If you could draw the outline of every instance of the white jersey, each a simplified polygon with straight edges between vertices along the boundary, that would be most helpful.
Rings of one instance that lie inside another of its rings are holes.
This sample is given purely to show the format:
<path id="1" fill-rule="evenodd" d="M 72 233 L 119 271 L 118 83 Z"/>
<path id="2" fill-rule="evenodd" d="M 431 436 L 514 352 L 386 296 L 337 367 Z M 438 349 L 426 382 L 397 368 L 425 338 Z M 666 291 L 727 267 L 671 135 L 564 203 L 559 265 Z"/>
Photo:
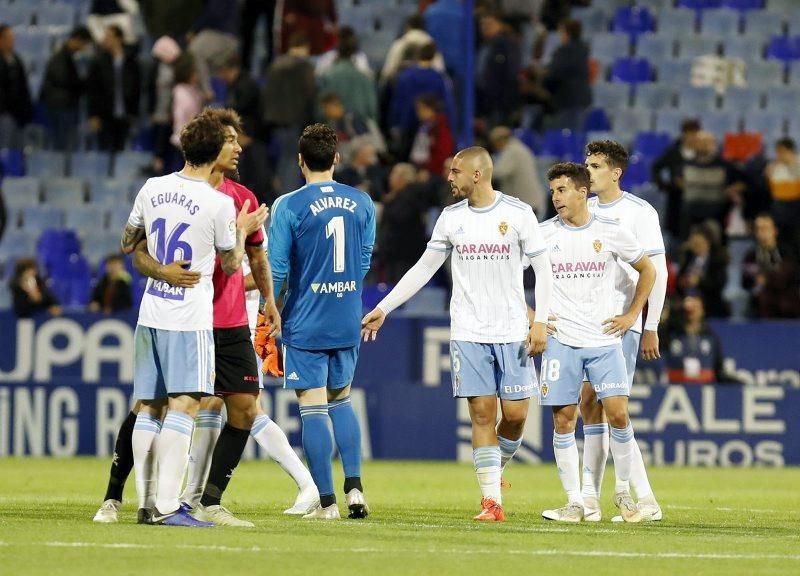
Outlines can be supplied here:
<path id="1" fill-rule="evenodd" d="M 590 211 L 603 217 L 611 219 L 619 223 L 622 227 L 631 232 L 641 245 L 645 254 L 649 256 L 666 253 L 657 212 L 648 202 L 627 192 L 623 192 L 622 196 L 615 201 L 605 204 L 601 204 L 598 197 L 589 198 L 588 203 Z M 617 295 L 617 306 L 616 313 L 621 314 L 628 310 L 632 303 L 639 274 L 633 267 L 626 263 L 620 261 L 616 276 L 615 288 Z M 642 328 L 642 315 L 641 313 L 630 330 L 641 332 Z"/>
<path id="2" fill-rule="evenodd" d="M 437 222 L 427 247 L 433 250 L 451 252 L 453 291 L 450 304 L 451 326 L 451 339 L 482 343 L 506 343 L 523 341 L 527 338 L 529 324 L 523 285 L 523 270 L 529 259 L 547 251 L 532 207 L 519 200 L 496 191 L 496 200 L 491 206 L 481 209 L 471 208 L 465 200 L 444 209 Z"/>
<path id="3" fill-rule="evenodd" d="M 602 321 L 616 316 L 615 278 L 618 261 L 623 261 L 632 264 L 639 260 L 644 254 L 642 247 L 633 235 L 615 221 L 593 214 L 588 223 L 580 227 L 567 226 L 558 216 L 541 224 L 542 234 L 550 253 L 554 284 L 550 312 L 556 316 L 556 338 L 563 344 L 575 347 L 603 347 L 621 342 L 621 338 L 603 334 Z"/>
<path id="4" fill-rule="evenodd" d="M 213 326 L 213 289 L 212 278 L 217 248 L 222 251 L 232 250 L 236 244 L 236 218 L 233 199 L 213 189 L 206 181 L 188 178 L 177 173 L 149 179 L 138 193 L 128 220 L 128 225 L 145 229 L 149 253 L 162 264 L 180 260 L 191 260 L 190 270 L 201 272 L 200 282 L 193 288 L 183 289 L 155 279 L 149 279 L 140 307 L 138 323 L 144 326 L 166 330 L 185 331 L 210 330 Z"/>

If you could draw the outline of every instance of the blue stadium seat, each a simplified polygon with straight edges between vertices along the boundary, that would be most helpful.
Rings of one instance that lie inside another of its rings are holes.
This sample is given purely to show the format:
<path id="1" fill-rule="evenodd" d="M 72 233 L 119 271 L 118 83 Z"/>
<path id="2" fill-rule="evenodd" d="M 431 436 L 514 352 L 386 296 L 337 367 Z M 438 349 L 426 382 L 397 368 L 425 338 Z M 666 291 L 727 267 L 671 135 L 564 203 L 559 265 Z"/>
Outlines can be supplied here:
<path id="1" fill-rule="evenodd" d="M 794 61 L 789 64 L 788 73 L 789 73 L 788 77 L 789 83 L 794 86 L 800 86 L 800 61 Z M 779 88 L 782 86 L 778 85 L 777 87 Z"/>
<path id="2" fill-rule="evenodd" d="M 612 82 L 622 82 L 632 84 L 652 81 L 653 75 L 650 64 L 646 59 L 630 58 L 619 58 L 612 65 L 610 78 Z"/>
<path id="3" fill-rule="evenodd" d="M 684 111 L 701 113 L 705 110 L 716 108 L 716 93 L 713 87 L 707 86 L 686 86 L 677 91 L 678 107 Z"/>
<path id="4" fill-rule="evenodd" d="M 643 109 L 656 110 L 674 106 L 675 94 L 670 83 L 664 82 L 655 82 L 650 84 L 641 84 L 636 86 L 634 93 L 634 107 Z"/>
<path id="5" fill-rule="evenodd" d="M 793 36 L 774 36 L 767 46 L 766 53 L 766 58 L 787 62 L 800 59 L 800 38 Z"/>
<path id="6" fill-rule="evenodd" d="M 678 0 L 677 6 L 697 10 L 705 10 L 709 9 L 718 8 L 722 5 L 722 0 Z"/>
<path id="7" fill-rule="evenodd" d="M 71 157 L 70 170 L 71 176 L 76 177 L 91 179 L 105 178 L 109 175 L 111 158 L 109 153 L 103 152 L 74 152 Z"/>
<path id="8" fill-rule="evenodd" d="M 610 130 L 611 126 L 608 116 L 603 108 L 592 108 L 586 115 L 584 122 L 583 129 L 585 132 L 594 131 L 606 131 Z"/>
<path id="9" fill-rule="evenodd" d="M 737 113 L 730 112 L 719 110 L 702 111 L 699 115 L 703 129 L 713 133 L 720 138 L 726 133 L 733 132 L 737 132 L 740 130 L 741 116 Z"/>
<path id="10" fill-rule="evenodd" d="M 2 176 L 7 177 L 21 177 L 25 175 L 24 156 L 21 150 L 15 149 L 2 149 L 0 152 L 0 165 L 2 169 Z"/>
<path id="11" fill-rule="evenodd" d="M 630 155 L 628 166 L 623 174 L 621 183 L 624 188 L 629 188 L 646 183 L 650 181 L 650 163 L 644 158 L 636 154 Z"/>
<path id="12" fill-rule="evenodd" d="M 635 52 L 637 58 L 644 58 L 654 62 L 658 61 L 664 58 L 672 57 L 674 50 L 674 37 L 659 34 L 647 33 L 637 37 Z"/>
<path id="13" fill-rule="evenodd" d="M 85 200 L 85 183 L 82 179 L 72 178 L 53 178 L 44 181 L 44 203 L 48 205 L 63 208 L 68 208 L 84 204 Z"/>
<path id="14" fill-rule="evenodd" d="M 61 152 L 38 150 L 31 152 L 27 159 L 27 175 L 34 176 L 45 178 L 62 177 L 66 175 L 66 155 Z"/>
<path id="15" fill-rule="evenodd" d="M 606 66 L 619 58 L 627 57 L 630 49 L 630 42 L 627 36 L 610 32 L 606 32 L 594 34 L 591 38 L 591 56 Z"/>
<path id="16" fill-rule="evenodd" d="M 757 132 L 764 134 L 765 140 L 769 141 L 785 133 L 785 128 L 786 122 L 785 115 L 789 112 L 785 110 L 760 110 L 744 115 L 744 126 L 746 131 Z"/>
<path id="17" fill-rule="evenodd" d="M 696 13 L 688 9 L 681 8 L 677 9 L 663 9 L 658 15 L 657 28 L 658 32 L 676 37 L 681 36 L 690 35 L 694 33 L 696 20 Z"/>
<path id="18" fill-rule="evenodd" d="M 134 178 L 140 175 L 142 169 L 149 166 L 152 158 L 151 154 L 145 152 L 133 151 L 124 151 L 115 155 L 113 162 L 113 176 L 116 178 Z"/>
<path id="19" fill-rule="evenodd" d="M 677 50 L 680 58 L 689 59 L 706 55 L 716 55 L 718 51 L 719 39 L 715 38 L 697 35 L 679 37 L 677 40 Z"/>
<path id="20" fill-rule="evenodd" d="M 69 4 L 61 2 L 54 2 L 50 3 L 41 3 L 36 10 L 36 20 L 38 26 L 47 26 L 72 27 L 75 23 L 76 12 L 75 7 Z"/>
<path id="21" fill-rule="evenodd" d="M 623 107 L 627 107 L 630 90 L 628 86 L 622 84 L 608 83 L 599 83 L 593 86 L 593 105 L 607 109 Z"/>
<path id="22" fill-rule="evenodd" d="M 796 140 L 797 143 L 800 143 L 800 116 L 794 115 L 789 115 L 788 120 L 788 135 Z"/>
<path id="23" fill-rule="evenodd" d="M 748 85 L 768 88 L 783 84 L 784 70 L 783 66 L 780 62 L 774 61 L 763 62 L 755 61 L 747 63 L 745 75 Z"/>
<path id="24" fill-rule="evenodd" d="M 670 146 L 672 139 L 668 133 L 660 132 L 645 131 L 637 134 L 633 146 L 633 151 L 637 154 L 644 158 L 654 159 L 660 156 Z"/>
<path id="25" fill-rule="evenodd" d="M 131 205 L 119 205 L 114 207 L 110 210 L 108 222 L 108 227 L 110 231 L 118 230 L 120 234 L 121 234 L 127 222 L 131 212 Z"/>
<path id="26" fill-rule="evenodd" d="M 764 5 L 764 0 L 722 0 L 722 6 L 744 12 L 747 11 L 758 11 L 762 9 Z"/>
<path id="27" fill-rule="evenodd" d="M 85 236 L 89 231 L 99 228 L 105 229 L 108 209 L 104 207 L 87 205 L 89 206 L 84 206 L 68 207 L 64 209 L 64 216 L 63 225 L 67 228 L 76 230 L 81 237 Z"/>
<path id="28" fill-rule="evenodd" d="M 737 111 L 741 113 L 747 113 L 757 110 L 761 108 L 762 92 L 756 88 L 746 87 L 729 86 L 726 90 L 724 97 L 722 108 L 727 111 Z"/>
<path id="29" fill-rule="evenodd" d="M 700 116 L 698 115 L 689 115 L 684 111 L 673 109 L 656 110 L 655 117 L 655 131 L 668 133 L 674 137 L 679 134 L 682 122 L 688 118 Z"/>
<path id="30" fill-rule="evenodd" d="M 770 110 L 790 110 L 797 106 L 800 101 L 800 86 L 796 85 L 782 86 L 773 87 L 766 92 L 766 108 Z"/>
<path id="31" fill-rule="evenodd" d="M 795 2 L 790 10 L 785 13 L 786 17 L 788 34 L 792 35 L 796 35 L 800 34 L 800 6 Z"/>
<path id="32" fill-rule="evenodd" d="M 57 228 L 62 225 L 63 215 L 63 209 L 51 206 L 32 206 L 22 209 L 22 222 L 23 228 L 30 230 L 42 230 L 48 228 Z"/>
<path id="33" fill-rule="evenodd" d="M 723 39 L 722 45 L 724 55 L 728 58 L 739 58 L 746 61 L 756 60 L 763 58 L 764 52 L 765 41 L 755 35 L 740 35 L 733 36 Z"/>
<path id="34" fill-rule="evenodd" d="M 782 13 L 777 11 L 764 10 L 747 12 L 744 17 L 744 34 L 750 37 L 754 37 L 762 39 L 774 37 L 783 33 L 783 26 L 784 18 Z"/>
<path id="35" fill-rule="evenodd" d="M 30 257 L 34 255 L 36 251 L 36 236 L 27 230 L 17 230 L 11 229 L 6 232 L 0 242 L 0 259 L 8 261 L 24 257 Z"/>
<path id="36" fill-rule="evenodd" d="M 653 31 L 655 27 L 655 20 L 649 9 L 642 7 L 637 7 L 625 6 L 617 9 L 612 22 L 612 30 L 615 32 L 623 32 L 633 36 L 647 32 Z"/>
<path id="37" fill-rule="evenodd" d="M 652 130 L 652 112 L 648 110 L 632 108 L 623 108 L 611 111 L 613 130 L 616 133 L 621 133 L 630 135 L 632 140 L 633 135 L 639 132 Z"/>
<path id="38" fill-rule="evenodd" d="M 71 254 L 66 258 L 60 261 L 52 260 L 53 266 L 48 268 L 50 273 L 51 287 L 56 297 L 62 306 L 70 307 L 85 306 L 88 302 L 91 295 L 91 269 L 87 260 L 79 254 Z"/>
<path id="39" fill-rule="evenodd" d="M 129 201 L 131 182 L 125 179 L 105 178 L 91 181 L 90 190 L 90 203 L 108 206 L 112 206 L 116 204 L 127 204 Z"/>
<path id="40" fill-rule="evenodd" d="M 691 60 L 683 59 L 666 59 L 657 63 L 656 74 L 657 81 L 663 84 L 668 83 L 677 88 L 689 84 L 691 77 L 691 72 L 692 64 Z"/>
<path id="41" fill-rule="evenodd" d="M 557 130 L 554 129 L 545 131 L 542 142 L 542 154 L 555 156 L 567 160 L 578 161 L 582 161 L 584 155 L 585 139 L 585 134 L 581 132 L 574 132 L 568 129 L 562 130 Z"/>
<path id="42" fill-rule="evenodd" d="M 13 208 L 21 208 L 40 204 L 41 190 L 41 182 L 38 178 L 30 177 L 21 177 L 19 178 L 5 178 L 3 181 L 3 193 L 4 199 L 8 207 Z"/>
<path id="43" fill-rule="evenodd" d="M 608 17 L 601 8 L 593 7 L 576 7 L 571 10 L 570 17 L 580 22 L 582 25 L 583 35 L 587 35 L 608 31 L 609 27 L 609 21 Z"/>
<path id="44" fill-rule="evenodd" d="M 701 12 L 700 21 L 700 33 L 701 35 L 718 39 L 723 39 L 729 36 L 739 34 L 741 16 L 739 12 L 728 8 L 721 8 L 719 9 L 705 10 Z"/>

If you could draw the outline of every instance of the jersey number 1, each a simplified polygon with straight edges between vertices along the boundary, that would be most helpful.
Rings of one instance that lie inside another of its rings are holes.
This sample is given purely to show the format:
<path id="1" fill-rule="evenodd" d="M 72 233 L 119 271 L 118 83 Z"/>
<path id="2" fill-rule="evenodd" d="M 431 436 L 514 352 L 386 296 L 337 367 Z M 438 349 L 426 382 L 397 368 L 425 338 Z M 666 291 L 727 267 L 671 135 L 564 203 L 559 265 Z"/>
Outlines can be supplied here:
<path id="1" fill-rule="evenodd" d="M 181 235 L 189 228 L 189 224 L 184 222 L 179 223 L 172 230 L 167 238 L 166 231 L 166 220 L 163 218 L 158 218 L 151 224 L 150 234 L 155 235 L 156 253 L 155 257 L 157 261 L 163 264 L 169 264 L 176 260 L 176 253 L 180 250 L 182 254 L 182 260 L 192 260 L 192 248 L 189 243 L 180 239 Z"/>
<path id="2" fill-rule="evenodd" d="M 333 236 L 334 253 L 333 256 L 333 272 L 338 273 L 345 272 L 345 237 L 344 216 L 335 216 L 330 220 L 326 226 L 326 238 Z"/>

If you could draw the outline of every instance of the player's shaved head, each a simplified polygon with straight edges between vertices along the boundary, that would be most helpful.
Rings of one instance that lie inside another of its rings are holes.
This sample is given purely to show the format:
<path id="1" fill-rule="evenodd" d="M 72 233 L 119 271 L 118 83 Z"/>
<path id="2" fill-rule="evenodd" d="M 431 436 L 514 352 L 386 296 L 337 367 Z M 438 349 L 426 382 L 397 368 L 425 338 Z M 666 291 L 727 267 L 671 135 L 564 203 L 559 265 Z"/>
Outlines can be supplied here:
<path id="1" fill-rule="evenodd" d="M 481 175 L 481 179 L 491 180 L 493 164 L 490 154 L 484 147 L 474 146 L 465 149 L 458 152 L 454 158 L 461 160 L 462 170 L 466 172 L 480 171 Z"/>

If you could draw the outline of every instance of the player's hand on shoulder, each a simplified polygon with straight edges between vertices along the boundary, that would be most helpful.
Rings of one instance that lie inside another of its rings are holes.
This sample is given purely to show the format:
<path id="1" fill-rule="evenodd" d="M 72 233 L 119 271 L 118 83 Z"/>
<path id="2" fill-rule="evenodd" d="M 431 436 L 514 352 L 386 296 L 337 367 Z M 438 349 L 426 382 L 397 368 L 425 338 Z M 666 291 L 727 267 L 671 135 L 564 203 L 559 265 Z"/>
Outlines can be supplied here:
<path id="1" fill-rule="evenodd" d="M 545 350 L 548 334 L 548 329 L 546 324 L 541 322 L 534 322 L 531 326 L 526 342 L 526 346 L 528 355 L 530 357 L 540 354 Z"/>
<path id="2" fill-rule="evenodd" d="M 244 201 L 237 218 L 237 227 L 244 230 L 247 236 L 252 234 L 262 227 L 268 216 L 269 210 L 265 204 L 261 204 L 256 210 L 250 211 L 250 199 Z"/>
<path id="3" fill-rule="evenodd" d="M 364 342 L 370 340 L 374 341 L 376 339 L 378 331 L 384 322 L 386 315 L 382 310 L 377 307 L 363 317 L 362 322 L 361 336 Z"/>
<path id="4" fill-rule="evenodd" d="M 619 337 L 623 336 L 632 326 L 636 320 L 637 316 L 632 317 L 628 314 L 623 314 L 607 319 L 603 322 L 604 330 L 604 334 Z"/>
<path id="5" fill-rule="evenodd" d="M 187 288 L 191 288 L 200 282 L 201 274 L 199 271 L 191 271 L 188 268 L 192 261 L 186 260 L 179 260 L 162 266 L 159 271 L 162 279 L 166 282 L 173 286 Z"/>
<path id="6" fill-rule="evenodd" d="M 659 339 L 657 331 L 648 330 L 644 330 L 642 334 L 641 347 L 641 356 L 643 360 L 655 360 L 660 358 L 659 345 Z"/>

